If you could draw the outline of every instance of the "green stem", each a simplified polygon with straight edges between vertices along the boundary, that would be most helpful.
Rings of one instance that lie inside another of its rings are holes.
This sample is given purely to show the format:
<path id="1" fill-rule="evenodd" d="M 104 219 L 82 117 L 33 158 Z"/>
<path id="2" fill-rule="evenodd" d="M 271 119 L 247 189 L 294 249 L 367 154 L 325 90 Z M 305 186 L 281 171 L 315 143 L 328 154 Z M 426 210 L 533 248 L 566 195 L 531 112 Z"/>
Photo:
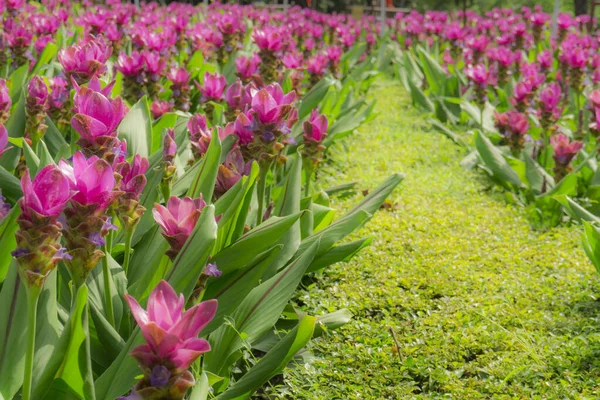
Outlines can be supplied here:
<path id="1" fill-rule="evenodd" d="M 160 186 L 161 187 L 161 191 L 164 199 L 165 204 L 166 204 L 171 196 L 171 191 L 170 182 L 167 182 L 163 181 Z"/>
<path id="2" fill-rule="evenodd" d="M 135 227 L 134 227 L 125 232 L 125 247 L 124 262 L 123 267 L 126 277 L 128 273 L 128 269 L 130 261 L 130 257 L 132 242 L 133 234 L 134 236 Z"/>
<path id="3" fill-rule="evenodd" d="M 269 169 L 269 165 L 265 164 L 261 164 L 260 167 L 259 177 L 257 189 L 258 206 L 257 213 L 257 221 L 256 226 L 261 225 L 264 212 L 264 202 L 265 194 L 266 180 Z"/>
<path id="4" fill-rule="evenodd" d="M 110 269 L 108 263 L 108 255 L 109 253 L 106 244 L 104 248 L 105 254 L 103 258 L 103 265 L 104 285 L 104 289 L 106 308 L 106 313 L 107 319 L 111 326 L 115 327 L 114 313 L 110 283 L 111 277 Z"/>
<path id="5" fill-rule="evenodd" d="M 38 301 L 41 291 L 41 287 L 27 285 L 27 294 L 28 312 L 27 317 L 28 321 L 27 330 L 27 346 L 25 364 L 24 378 L 22 392 L 22 400 L 31 400 L 33 365 L 35 349 L 36 330 L 37 308 Z"/>

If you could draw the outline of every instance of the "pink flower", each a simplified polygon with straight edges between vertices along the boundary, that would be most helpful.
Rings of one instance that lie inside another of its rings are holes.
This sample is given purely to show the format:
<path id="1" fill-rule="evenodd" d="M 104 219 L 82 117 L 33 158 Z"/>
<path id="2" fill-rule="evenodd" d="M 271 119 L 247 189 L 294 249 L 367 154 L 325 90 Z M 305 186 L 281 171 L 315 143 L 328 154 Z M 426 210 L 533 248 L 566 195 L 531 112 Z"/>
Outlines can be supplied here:
<path id="1" fill-rule="evenodd" d="M 111 166 L 106 161 L 95 156 L 86 159 L 82 152 L 79 151 L 74 154 L 72 167 L 62 159 L 59 163 L 59 168 L 70 180 L 71 189 L 77 192 L 71 199 L 83 205 L 95 204 L 98 210 L 104 210 L 109 206 L 119 193 L 114 191 L 115 185 L 115 181 L 114 172 Z"/>
<path id="2" fill-rule="evenodd" d="M 151 293 L 148 300 L 147 311 L 130 295 L 125 295 L 126 300 L 146 342 L 134 348 L 131 354 L 138 362 L 145 374 L 149 375 L 158 370 L 154 367 L 165 367 L 170 376 L 184 372 L 201 354 L 210 351 L 210 344 L 205 340 L 197 337 L 201 330 L 214 318 L 217 307 L 217 300 L 208 300 L 196 305 L 184 312 L 185 299 L 182 294 L 178 296 L 171 286 L 163 279 Z"/>
<path id="3" fill-rule="evenodd" d="M 119 54 L 119 55 L 115 68 L 125 76 L 136 76 L 140 75 L 144 68 L 145 60 L 143 56 L 139 52 L 134 50 L 129 57 L 124 53 Z"/>
<path id="4" fill-rule="evenodd" d="M 70 183 L 69 179 L 56 165 L 48 165 L 38 172 L 33 181 L 31 181 L 29 171 L 25 171 L 21 179 L 21 185 L 23 193 L 23 198 L 20 203 L 24 214 L 29 214 L 31 210 L 43 216 L 57 216 L 62 212 L 71 196 Z"/>
<path id="5" fill-rule="evenodd" d="M 260 29 L 255 30 L 252 35 L 252 38 L 257 45 L 261 50 L 271 51 L 275 52 L 281 50 L 283 45 L 281 35 L 277 28 L 267 26 L 266 28 Z"/>
<path id="6" fill-rule="evenodd" d="M 12 101 L 6 84 L 6 80 L 0 78 L 0 122 L 5 122 L 9 119 L 12 103 Z"/>
<path id="7" fill-rule="evenodd" d="M 136 154 L 131 164 L 126 162 L 122 163 L 118 171 L 117 171 L 122 177 L 119 183 L 119 190 L 123 192 L 133 194 L 137 199 L 140 196 L 147 182 L 145 174 L 149 166 L 149 162 L 148 159 L 138 154 Z"/>
<path id="8" fill-rule="evenodd" d="M 311 113 L 308 121 L 305 121 L 303 125 L 304 132 L 304 136 L 305 140 L 309 139 L 317 142 L 321 142 L 325 138 L 328 125 L 328 121 L 326 117 L 318 112 L 315 108 Z"/>
<path id="9" fill-rule="evenodd" d="M 154 220 L 162 227 L 162 233 L 173 249 L 177 252 L 182 248 L 195 226 L 201 214 L 202 209 L 206 206 L 206 202 L 201 197 L 196 199 L 186 197 L 182 199 L 173 196 L 168 200 L 166 208 L 156 202 L 153 211 Z"/>
<path id="10" fill-rule="evenodd" d="M 479 86 L 486 86 L 489 81 L 489 74 L 486 69 L 485 65 L 481 64 L 476 64 L 478 65 L 468 67 L 465 72 L 467 78 Z"/>
<path id="11" fill-rule="evenodd" d="M 199 85 L 196 81 L 196 85 L 201 92 L 205 101 L 212 100 L 216 101 L 220 101 L 223 97 L 224 90 L 226 85 L 226 81 L 225 77 L 217 73 L 211 74 L 213 73 L 206 72 L 204 76 L 203 85 Z"/>
<path id="12" fill-rule="evenodd" d="M 567 166 L 583 146 L 583 142 L 575 141 L 571 142 L 567 136 L 563 134 L 559 134 L 551 137 L 550 140 L 552 146 L 554 150 L 554 154 L 553 157 L 556 163 L 562 166 Z"/>
<path id="13" fill-rule="evenodd" d="M 211 132 L 207 125 L 206 117 L 201 114 L 194 114 L 188 121 L 187 125 L 190 135 L 190 141 L 192 145 L 192 149 L 196 158 L 198 158 L 205 154 L 211 141 Z"/>
<path id="14" fill-rule="evenodd" d="M 557 112 L 557 107 L 560 102 L 562 93 L 559 83 L 551 83 L 542 89 L 539 94 L 539 104 L 541 109 L 546 112 L 554 114 Z"/>
<path id="15" fill-rule="evenodd" d="M 174 129 L 168 129 L 165 135 L 163 145 L 163 161 L 170 163 L 172 163 L 177 152 L 177 144 L 175 140 L 174 134 Z"/>
<path id="16" fill-rule="evenodd" d="M 302 67 L 302 62 L 303 60 L 301 55 L 292 53 L 285 53 L 287 54 L 283 57 L 282 61 L 285 67 L 289 69 L 297 69 Z"/>
<path id="17" fill-rule="evenodd" d="M 269 85 L 265 88 L 255 93 L 253 96 L 251 105 L 253 114 L 261 124 L 275 124 L 283 122 L 282 120 L 286 118 L 293 107 L 296 95 L 293 91 L 285 95 L 284 94 L 282 89 L 278 84 L 274 83 Z"/>
<path id="18" fill-rule="evenodd" d="M 163 56 L 159 52 L 153 51 L 146 51 L 142 54 L 146 64 L 146 70 L 150 75 L 152 80 L 157 81 L 160 75 L 166 66 L 166 62 Z"/>
<path id="19" fill-rule="evenodd" d="M 55 77 L 50 80 L 51 92 L 48 101 L 51 108 L 57 109 L 61 109 L 66 103 L 69 100 L 70 92 L 68 88 L 68 82 L 64 79 L 60 77 Z"/>
<path id="20" fill-rule="evenodd" d="M 106 71 L 106 67 L 105 63 L 112 53 L 112 48 L 102 39 L 96 39 L 95 38 L 82 45 L 76 45 L 68 47 L 60 51 L 58 55 L 58 59 L 66 74 L 74 76 L 78 83 L 86 82 L 96 75 L 101 75 Z"/>
<path id="21" fill-rule="evenodd" d="M 225 94 L 225 98 L 229 108 L 235 110 L 235 109 L 242 110 L 246 104 L 249 104 L 251 100 L 247 98 L 246 93 L 247 93 L 241 81 L 238 78 L 227 90 Z"/>
<path id="22" fill-rule="evenodd" d="M 171 110 L 171 105 L 168 101 L 164 100 L 154 100 L 151 106 L 151 112 L 154 119 L 158 119 L 159 118 L 163 115 Z"/>
<path id="23" fill-rule="evenodd" d="M 228 153 L 224 162 L 219 168 L 215 188 L 215 196 L 219 197 L 224 194 L 240 180 L 242 176 L 249 175 L 252 161 L 244 163 L 243 156 L 239 148 L 235 148 Z"/>
<path id="24" fill-rule="evenodd" d="M 28 106 L 31 107 L 39 106 L 40 107 L 45 108 L 47 102 L 48 96 L 48 89 L 45 82 L 43 78 L 39 76 L 33 76 L 29 82 L 27 90 L 28 90 L 27 97 Z"/>
<path id="25" fill-rule="evenodd" d="M 89 87 L 78 87 L 74 99 L 74 109 L 76 113 L 71 120 L 72 127 L 79 133 L 81 137 L 89 141 L 94 142 L 99 138 L 104 136 L 117 137 L 116 129 L 126 113 L 126 108 L 120 97 L 113 99 L 108 98 L 100 91 L 94 90 Z"/>
<path id="26" fill-rule="evenodd" d="M 239 77 L 245 80 L 249 79 L 258 72 L 258 67 L 260 62 L 260 58 L 257 54 L 253 54 L 252 58 L 248 58 L 244 56 L 237 57 L 235 61 Z"/>
<path id="27" fill-rule="evenodd" d="M 167 74 L 167 79 L 168 79 L 176 85 L 183 85 L 188 84 L 188 83 L 190 79 L 190 75 L 185 68 L 171 68 Z"/>
<path id="28" fill-rule="evenodd" d="M 541 52 L 540 52 L 537 57 L 537 61 L 541 69 L 545 70 L 550 68 L 552 66 L 552 62 L 553 60 L 552 55 L 549 50 L 545 50 Z"/>
<path id="29" fill-rule="evenodd" d="M 8 150 L 7 146 L 8 142 L 8 133 L 4 125 L 5 124 L 0 124 L 0 157 L 4 151 Z"/>

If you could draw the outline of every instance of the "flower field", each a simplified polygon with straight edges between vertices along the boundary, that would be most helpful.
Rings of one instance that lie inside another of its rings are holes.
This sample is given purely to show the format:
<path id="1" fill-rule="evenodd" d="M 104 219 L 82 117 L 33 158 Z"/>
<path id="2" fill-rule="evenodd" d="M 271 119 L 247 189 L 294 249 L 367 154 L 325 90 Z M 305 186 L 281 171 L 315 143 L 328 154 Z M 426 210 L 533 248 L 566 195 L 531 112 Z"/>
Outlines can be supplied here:
<path id="1" fill-rule="evenodd" d="M 483 14 L 468 12 L 409 11 L 386 19 L 322 13 L 296 6 L 280 11 L 260 5 L 159 3 L 144 4 L 4 0 L 0 57 L 0 399 L 175 400 L 270 398 L 493 398 L 500 396 L 555 398 L 597 397 L 595 310 L 595 275 L 585 256 L 600 270 L 600 171 L 598 165 L 600 126 L 600 41 L 590 17 L 542 13 L 541 8 L 495 9 Z"/>
<path id="2" fill-rule="evenodd" d="M 393 173 L 350 209 L 341 214 L 331 207 L 330 197 L 345 187 L 315 188 L 314 179 L 331 146 L 374 117 L 373 104 L 365 96 L 380 66 L 390 62 L 375 42 L 377 24 L 295 8 L 291 14 L 247 6 L 213 4 L 208 7 L 174 3 L 167 6 L 112 3 L 108 4 L 3 1 L 3 27 L 0 54 L 0 344 L 0 399 L 234 399 L 249 397 L 280 372 L 311 339 L 346 323 L 351 315 L 343 309 L 312 316 L 294 308 L 290 301 L 303 278 L 353 256 L 368 244 L 368 238 L 343 241 L 370 219 L 403 178 Z"/>
<path id="3" fill-rule="evenodd" d="M 534 226 L 549 227 L 571 221 L 582 221 L 585 228 L 583 240 L 585 251 L 596 266 L 600 267 L 599 231 L 597 159 L 600 116 L 600 92 L 597 88 L 600 77 L 600 59 L 597 33 L 589 30 L 591 17 L 584 15 L 576 18 L 561 12 L 554 21 L 551 15 L 536 9 L 523 8 L 520 12 L 509 10 L 495 10 L 482 15 L 468 13 L 464 15 L 439 13 L 413 13 L 397 18 L 396 29 L 401 47 L 397 53 L 396 73 L 411 95 L 414 104 L 432 114 L 431 123 L 442 133 L 469 150 L 469 154 L 463 161 L 464 166 L 484 170 L 495 183 L 505 189 L 507 201 L 524 206 Z M 454 131 L 457 126 L 470 128 L 467 135 L 459 135 Z"/>

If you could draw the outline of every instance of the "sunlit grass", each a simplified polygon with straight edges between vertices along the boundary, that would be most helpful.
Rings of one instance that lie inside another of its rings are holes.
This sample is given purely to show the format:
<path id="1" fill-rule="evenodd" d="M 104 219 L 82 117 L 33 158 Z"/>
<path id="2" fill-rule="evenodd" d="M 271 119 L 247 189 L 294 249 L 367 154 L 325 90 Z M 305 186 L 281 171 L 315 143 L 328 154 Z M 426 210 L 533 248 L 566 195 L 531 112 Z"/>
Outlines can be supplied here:
<path id="1" fill-rule="evenodd" d="M 397 210 L 379 212 L 358 235 L 374 237 L 373 244 L 349 263 L 333 266 L 297 297 L 305 310 L 316 315 L 346 307 L 356 316 L 350 324 L 314 342 L 310 348 L 318 361 L 286 370 L 283 392 L 293 399 L 377 399 L 440 398 L 467 399 L 511 398 L 598 398 L 600 372 L 600 280 L 580 247 L 580 227 L 562 227 L 546 231 L 533 231 L 523 211 L 507 205 L 493 190 L 485 176 L 459 167 L 464 151 L 426 125 L 426 118 L 413 109 L 402 87 L 390 80 L 381 80 L 370 96 L 377 99 L 380 116 L 347 141 L 348 151 L 337 156 L 320 176 L 323 187 L 357 180 L 359 189 L 372 188 L 392 172 L 405 172 L 406 178 L 390 200 L 397 203 Z M 336 201 L 335 207 L 349 207 L 361 198 L 360 189 L 354 197 Z M 397 350 L 388 326 L 395 332 L 399 345 Z"/>

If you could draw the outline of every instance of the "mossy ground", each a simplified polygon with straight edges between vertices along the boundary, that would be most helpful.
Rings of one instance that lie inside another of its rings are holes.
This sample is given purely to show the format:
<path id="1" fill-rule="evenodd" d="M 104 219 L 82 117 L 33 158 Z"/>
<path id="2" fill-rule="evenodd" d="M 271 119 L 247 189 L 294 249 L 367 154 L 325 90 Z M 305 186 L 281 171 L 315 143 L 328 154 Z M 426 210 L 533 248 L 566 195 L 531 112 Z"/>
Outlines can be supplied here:
<path id="1" fill-rule="evenodd" d="M 415 111 L 401 86 L 389 79 L 378 81 L 370 96 L 377 99 L 378 117 L 345 142 L 348 151 L 340 150 L 321 176 L 320 184 L 325 187 L 358 180 L 360 189 L 372 188 L 392 172 L 405 172 L 406 178 L 390 200 L 397 203 L 397 210 L 380 210 L 358 235 L 374 237 L 373 243 L 350 262 L 333 266 L 296 297 L 307 311 L 317 315 L 348 307 L 355 316 L 349 324 L 309 345 L 317 361 L 285 370 L 282 397 L 298 399 L 405 399 L 420 398 L 485 399 L 549 399 L 600 398 L 600 280 L 580 246 L 580 227 L 574 226 L 535 232 L 521 210 L 507 205 L 481 173 L 463 170 L 459 163 L 465 152 L 436 131 L 430 130 L 424 116 Z M 361 198 L 360 191 L 353 197 L 335 201 L 334 207 L 345 209 Z M 399 346 L 397 349 L 389 329 L 394 330 Z"/>

